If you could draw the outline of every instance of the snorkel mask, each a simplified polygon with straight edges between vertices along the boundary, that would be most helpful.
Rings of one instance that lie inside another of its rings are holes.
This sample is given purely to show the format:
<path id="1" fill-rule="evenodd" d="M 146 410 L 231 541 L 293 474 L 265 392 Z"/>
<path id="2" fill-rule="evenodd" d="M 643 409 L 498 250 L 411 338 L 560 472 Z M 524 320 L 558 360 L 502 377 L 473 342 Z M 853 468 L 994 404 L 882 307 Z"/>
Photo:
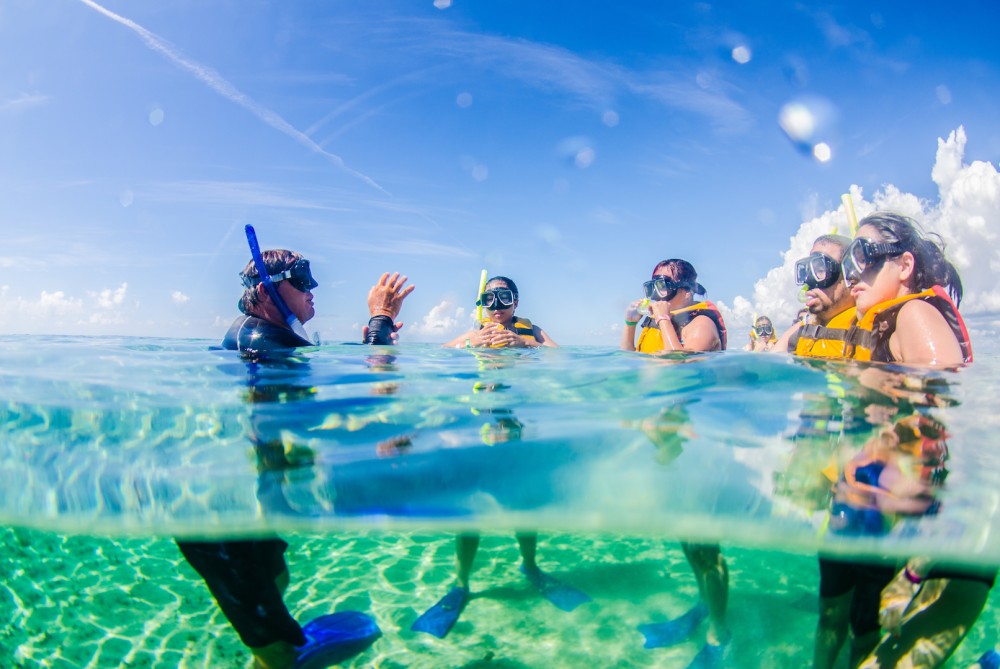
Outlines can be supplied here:
<path id="1" fill-rule="evenodd" d="M 481 306 L 489 310 L 497 310 L 509 308 L 514 305 L 515 297 L 513 291 L 507 288 L 496 288 L 483 292 L 477 302 L 477 306 Z"/>
<path id="2" fill-rule="evenodd" d="M 833 258 L 826 254 L 818 252 L 814 252 L 807 257 L 796 261 L 794 268 L 796 284 L 806 286 L 811 289 L 831 287 L 841 276 L 841 267 Z"/>
<path id="3" fill-rule="evenodd" d="M 868 269 L 886 258 L 898 256 L 905 252 L 902 246 L 897 242 L 874 242 L 868 239 L 859 237 L 853 240 L 845 250 L 841 266 L 844 279 L 848 285 L 860 281 L 861 275 Z"/>
<path id="4" fill-rule="evenodd" d="M 311 274 L 310 265 L 308 260 L 300 258 L 291 267 L 280 273 L 269 275 L 270 281 L 275 284 L 283 280 L 288 280 L 290 284 L 298 290 L 304 292 L 310 291 L 319 285 L 315 280 Z M 245 276 L 243 280 L 244 287 L 251 288 L 262 282 L 259 277 L 253 277 Z"/>
<path id="5" fill-rule="evenodd" d="M 769 323 L 765 323 L 763 324 L 753 326 L 752 331 L 756 337 L 762 337 L 769 340 L 774 334 L 773 324 Z"/>
<path id="6" fill-rule="evenodd" d="M 293 332 L 307 342 L 311 342 L 305 330 L 303 325 L 291 311 L 279 293 L 262 257 L 255 231 L 252 225 L 246 224 L 245 231 L 254 264 L 257 270 L 258 275 L 255 279 L 245 278 L 244 285 L 248 288 L 262 283 L 272 302 L 276 306 L 285 322 Z M 302 285 L 307 285 L 311 288 L 319 285 L 312 279 L 307 260 L 300 259 L 293 267 L 275 276 L 279 280 L 293 280 L 293 273 L 300 263 L 304 263 L 304 271 L 301 266 L 294 279 Z"/>
<path id="7" fill-rule="evenodd" d="M 672 299 L 680 289 L 696 290 L 687 282 L 676 282 L 664 276 L 656 276 L 650 280 L 643 283 L 643 288 L 646 298 L 650 300 L 663 301 L 668 301 Z"/>

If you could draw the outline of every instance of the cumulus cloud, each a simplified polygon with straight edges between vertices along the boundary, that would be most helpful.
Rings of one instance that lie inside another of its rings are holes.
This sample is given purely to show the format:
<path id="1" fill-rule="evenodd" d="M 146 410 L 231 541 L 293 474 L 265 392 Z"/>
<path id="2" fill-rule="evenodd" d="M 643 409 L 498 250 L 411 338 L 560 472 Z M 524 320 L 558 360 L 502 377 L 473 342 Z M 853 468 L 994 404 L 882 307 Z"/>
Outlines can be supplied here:
<path id="1" fill-rule="evenodd" d="M 450 299 L 444 299 L 436 305 L 416 324 L 412 327 L 412 331 L 416 334 L 429 339 L 444 340 L 454 336 L 472 326 L 465 308 L 456 305 Z"/>
<path id="2" fill-rule="evenodd" d="M 851 186 L 850 193 L 858 219 L 876 211 L 894 211 L 919 220 L 927 231 L 940 235 L 946 244 L 946 254 L 959 270 L 965 290 L 961 311 L 968 314 L 1000 311 L 1000 247 L 996 244 L 1000 231 L 1000 176 L 995 165 L 984 161 L 965 162 L 966 132 L 961 126 L 944 139 L 938 139 L 938 153 L 930 175 L 940 191 L 937 202 L 926 201 L 888 184 L 865 200 L 861 187 Z M 748 322 L 754 313 L 766 313 L 777 323 L 790 323 L 799 309 L 798 289 L 793 280 L 794 261 L 808 254 L 814 238 L 835 230 L 849 235 L 847 214 L 843 204 L 837 209 L 821 213 L 802 223 L 783 255 L 781 264 L 755 283 L 752 297 L 738 296 L 723 313 L 734 322 Z"/>
<path id="3" fill-rule="evenodd" d="M 124 283 L 115 290 L 106 288 L 98 292 L 88 292 L 89 296 L 93 299 L 98 307 L 102 309 L 113 309 L 121 305 L 124 301 L 127 290 L 127 283 Z"/>
<path id="4" fill-rule="evenodd" d="M 180 291 L 173 291 L 171 294 L 171 299 L 174 303 L 179 304 L 186 304 L 191 299 Z"/>
<path id="5" fill-rule="evenodd" d="M 123 283 L 117 288 L 108 288 L 98 291 L 88 291 L 85 298 L 72 295 L 63 290 L 41 291 L 37 297 L 11 294 L 10 286 L 0 286 L 0 310 L 9 316 L 3 322 L 2 331 L 13 332 L 42 332 L 76 334 L 95 330 L 94 326 L 121 325 L 126 322 L 123 307 L 127 293 L 127 283 Z"/>

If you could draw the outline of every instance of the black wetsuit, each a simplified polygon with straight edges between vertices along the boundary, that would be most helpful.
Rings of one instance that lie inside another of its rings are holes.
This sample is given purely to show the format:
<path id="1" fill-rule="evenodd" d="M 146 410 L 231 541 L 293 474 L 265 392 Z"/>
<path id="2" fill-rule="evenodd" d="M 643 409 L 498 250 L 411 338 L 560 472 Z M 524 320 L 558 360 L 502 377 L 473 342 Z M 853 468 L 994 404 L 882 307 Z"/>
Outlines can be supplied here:
<path id="1" fill-rule="evenodd" d="M 245 645 L 251 648 L 259 648 L 281 641 L 297 646 L 307 643 L 302 629 L 287 609 L 276 579 L 288 570 L 283 556 L 288 544 L 276 536 L 268 538 L 214 541 L 176 541 L 185 558 L 205 581 L 211 593 Z M 252 369 L 257 366 L 281 362 L 294 348 L 312 345 L 288 329 L 253 316 L 241 316 L 236 319 L 223 339 L 222 348 L 239 351 Z M 366 343 L 391 344 L 392 321 L 386 317 L 378 316 L 371 319 Z M 255 442 L 259 465 L 264 469 L 274 469 L 266 444 Z M 253 389 L 258 396 L 267 397 L 267 389 L 255 385 Z"/>

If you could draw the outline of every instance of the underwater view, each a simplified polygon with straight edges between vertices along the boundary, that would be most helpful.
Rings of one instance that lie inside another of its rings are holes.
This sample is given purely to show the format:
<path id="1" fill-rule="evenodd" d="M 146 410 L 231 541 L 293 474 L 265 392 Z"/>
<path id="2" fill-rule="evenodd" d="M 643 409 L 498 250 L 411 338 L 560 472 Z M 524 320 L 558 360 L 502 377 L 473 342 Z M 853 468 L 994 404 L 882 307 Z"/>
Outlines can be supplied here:
<path id="1" fill-rule="evenodd" d="M 288 609 L 302 622 L 342 609 L 368 612 L 383 635 L 343 666 L 413 667 L 688 666 L 705 641 L 704 623 L 695 623 L 676 644 L 647 649 L 641 626 L 676 618 L 696 604 L 700 592 L 683 547 L 719 544 L 728 568 L 730 642 L 724 667 L 797 667 L 811 663 L 818 608 L 817 553 L 852 558 L 928 556 L 951 565 L 982 569 L 1000 561 L 997 533 L 997 347 L 985 336 L 974 365 L 956 372 L 932 372 L 736 352 L 662 358 L 589 347 L 529 350 L 458 350 L 420 345 L 374 348 L 345 345 L 306 348 L 270 364 L 255 365 L 206 341 L 127 338 L 2 338 L 2 469 L 3 615 L 11 621 L 0 645 L 0 665 L 16 667 L 246 667 L 250 656 L 173 540 L 279 536 L 289 543 Z M 456 536 L 483 535 L 471 572 L 469 601 L 444 639 L 410 629 L 418 617 L 454 585 Z M 965 667 L 995 642 L 998 612 L 994 595 L 951 663 Z M 892 496 L 872 501 L 862 486 L 845 485 L 844 473 L 852 464 L 873 462 L 896 472 Z M 519 540 L 537 532 L 537 564 L 576 600 L 569 602 L 536 586 L 520 569 Z"/>

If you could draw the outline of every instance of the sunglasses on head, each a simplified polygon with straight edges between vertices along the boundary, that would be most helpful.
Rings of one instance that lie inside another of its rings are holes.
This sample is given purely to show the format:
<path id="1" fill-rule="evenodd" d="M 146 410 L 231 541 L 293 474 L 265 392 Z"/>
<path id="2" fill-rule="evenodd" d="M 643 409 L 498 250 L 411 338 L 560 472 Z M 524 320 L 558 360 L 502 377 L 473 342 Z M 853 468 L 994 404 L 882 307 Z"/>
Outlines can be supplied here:
<path id="1" fill-rule="evenodd" d="M 270 276 L 271 281 L 276 284 L 281 281 L 286 280 L 295 288 L 300 291 L 305 292 L 310 290 L 318 286 L 318 282 L 315 281 L 311 274 L 310 264 L 308 260 L 300 258 L 290 267 L 282 272 Z M 245 287 L 251 288 L 260 283 L 260 277 L 244 277 L 243 282 Z"/>
<path id="2" fill-rule="evenodd" d="M 645 297 L 651 300 L 667 301 L 673 298 L 680 289 L 684 289 L 693 290 L 689 282 L 677 282 L 663 276 L 656 276 L 650 280 L 643 283 L 643 288 Z"/>
<path id="3" fill-rule="evenodd" d="M 496 310 L 508 308 L 514 305 L 515 297 L 513 291 L 509 289 L 501 288 L 494 288 L 481 294 L 478 304 L 490 310 Z"/>
<path id="4" fill-rule="evenodd" d="M 795 264 L 795 280 L 798 285 L 805 285 L 811 289 L 831 287 L 839 278 L 841 273 L 840 264 L 827 254 L 816 252 L 805 258 L 797 260 Z"/>
<path id="5" fill-rule="evenodd" d="M 861 275 L 867 270 L 874 267 L 887 258 L 898 256 L 905 252 L 902 246 L 897 242 L 874 242 L 865 238 L 856 238 L 845 250 L 844 257 L 841 264 L 842 272 L 845 282 L 851 283 L 860 281 Z"/>

